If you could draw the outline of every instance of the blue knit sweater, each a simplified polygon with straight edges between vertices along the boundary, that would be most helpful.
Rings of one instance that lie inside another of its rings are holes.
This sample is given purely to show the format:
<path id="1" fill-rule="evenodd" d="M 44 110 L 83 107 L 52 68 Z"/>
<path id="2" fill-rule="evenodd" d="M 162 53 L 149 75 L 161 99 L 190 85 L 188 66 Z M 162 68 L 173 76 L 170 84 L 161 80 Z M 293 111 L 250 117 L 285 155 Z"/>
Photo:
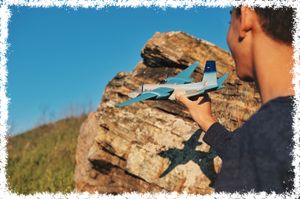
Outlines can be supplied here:
<path id="1" fill-rule="evenodd" d="M 235 192 L 235 191 L 242 192 L 253 190 L 256 192 L 263 191 L 269 192 L 273 191 L 280 193 L 291 190 L 293 186 L 294 173 L 291 165 L 293 158 L 291 154 L 293 145 L 292 112 L 293 114 L 293 97 L 280 97 L 270 101 L 265 104 L 247 121 L 242 126 L 233 132 L 229 132 L 220 123 L 214 123 L 205 134 L 204 141 L 213 147 L 213 148 L 222 159 L 223 161 L 221 172 L 213 185 L 216 191 Z"/>

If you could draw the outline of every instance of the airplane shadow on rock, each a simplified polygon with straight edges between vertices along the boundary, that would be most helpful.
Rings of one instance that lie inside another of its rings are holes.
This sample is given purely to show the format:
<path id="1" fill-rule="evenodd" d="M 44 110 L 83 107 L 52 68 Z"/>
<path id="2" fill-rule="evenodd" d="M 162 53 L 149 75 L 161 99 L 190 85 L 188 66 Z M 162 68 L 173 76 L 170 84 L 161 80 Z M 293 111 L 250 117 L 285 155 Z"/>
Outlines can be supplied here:
<path id="1" fill-rule="evenodd" d="M 183 149 L 171 148 L 165 151 L 159 152 L 161 153 L 157 154 L 164 158 L 168 158 L 170 162 L 171 162 L 169 166 L 160 176 L 160 178 L 164 177 L 165 176 L 170 172 L 177 166 L 181 164 L 185 164 L 189 162 L 190 160 L 197 164 L 200 168 L 203 173 L 211 180 L 211 185 L 213 184 L 217 175 L 214 169 L 214 165 L 213 160 L 217 155 L 215 151 L 211 149 L 207 152 L 197 151 L 196 148 L 197 146 L 203 144 L 197 140 L 199 140 L 201 133 L 200 129 L 199 128 L 189 139 L 189 140 L 183 142 L 184 146 L 184 148 Z"/>

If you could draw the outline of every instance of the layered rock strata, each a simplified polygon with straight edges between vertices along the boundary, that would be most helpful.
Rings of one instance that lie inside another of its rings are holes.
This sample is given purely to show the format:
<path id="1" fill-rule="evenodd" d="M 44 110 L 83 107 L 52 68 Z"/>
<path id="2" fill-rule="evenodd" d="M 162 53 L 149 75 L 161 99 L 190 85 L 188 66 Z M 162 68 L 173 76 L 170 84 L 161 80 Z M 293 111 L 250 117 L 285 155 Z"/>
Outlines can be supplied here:
<path id="1" fill-rule="evenodd" d="M 119 193 L 135 191 L 142 192 L 174 191 L 204 194 L 213 192 L 212 184 L 221 167 L 221 160 L 209 146 L 202 141 L 203 134 L 184 107 L 177 102 L 166 100 L 141 102 L 122 108 L 115 108 L 114 105 L 129 99 L 128 94 L 144 83 L 158 83 L 170 76 L 174 76 L 196 60 L 201 63 L 192 76 L 197 81 L 201 81 L 205 60 L 216 60 L 217 65 L 218 77 L 229 71 L 229 77 L 225 83 L 225 88 L 219 91 L 211 93 L 213 115 L 229 130 L 233 130 L 242 125 L 257 109 L 260 104 L 260 98 L 253 85 L 239 80 L 235 73 L 234 63 L 229 53 L 218 47 L 206 41 L 191 36 L 182 32 L 169 32 L 167 33 L 157 33 L 146 43 L 141 53 L 142 59 L 130 73 L 120 72 L 108 83 L 96 112 L 90 114 L 82 126 L 78 140 L 76 156 L 75 182 L 77 191 L 84 191 L 106 193 Z"/>

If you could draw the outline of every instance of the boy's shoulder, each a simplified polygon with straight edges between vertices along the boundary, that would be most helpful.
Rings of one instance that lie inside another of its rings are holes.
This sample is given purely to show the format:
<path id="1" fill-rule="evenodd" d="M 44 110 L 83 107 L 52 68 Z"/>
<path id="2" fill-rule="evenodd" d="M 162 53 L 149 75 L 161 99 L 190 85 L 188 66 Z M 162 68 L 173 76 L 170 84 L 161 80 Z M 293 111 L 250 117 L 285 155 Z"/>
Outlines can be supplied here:
<path id="1" fill-rule="evenodd" d="M 237 129 L 237 131 L 242 131 L 243 137 L 251 137 L 257 141 L 272 143 L 271 140 L 273 141 L 277 139 L 287 143 L 291 142 L 293 134 L 292 128 L 293 118 L 293 111 L 294 97 L 290 96 L 284 97 L 279 97 L 272 100 L 261 106 L 261 108 L 254 114 L 244 124 L 241 128 Z"/>

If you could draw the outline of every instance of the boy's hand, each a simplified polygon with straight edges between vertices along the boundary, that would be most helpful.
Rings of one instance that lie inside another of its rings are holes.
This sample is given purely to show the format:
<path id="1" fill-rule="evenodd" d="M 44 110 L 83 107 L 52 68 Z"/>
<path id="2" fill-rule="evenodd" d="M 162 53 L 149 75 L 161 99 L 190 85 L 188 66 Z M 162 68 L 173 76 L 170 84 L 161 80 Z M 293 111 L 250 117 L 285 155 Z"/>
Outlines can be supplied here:
<path id="1" fill-rule="evenodd" d="M 193 101 L 188 99 L 188 98 L 183 95 L 179 93 L 175 93 L 175 96 L 176 100 L 180 102 L 186 106 L 192 117 L 198 124 L 205 133 L 208 130 L 210 126 L 216 122 L 215 118 L 212 116 L 211 107 L 211 101 L 208 95 L 206 93 L 204 96 L 200 96 L 197 100 Z"/>

